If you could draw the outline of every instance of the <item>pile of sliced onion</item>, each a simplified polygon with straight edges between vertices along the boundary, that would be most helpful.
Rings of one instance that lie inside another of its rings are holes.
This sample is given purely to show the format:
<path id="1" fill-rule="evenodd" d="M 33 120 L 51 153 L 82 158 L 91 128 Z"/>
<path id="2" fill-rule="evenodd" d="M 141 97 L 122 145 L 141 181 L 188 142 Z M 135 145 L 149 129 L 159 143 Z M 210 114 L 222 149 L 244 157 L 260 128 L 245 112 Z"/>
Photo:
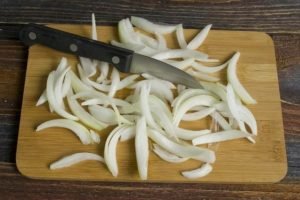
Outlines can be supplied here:
<path id="1" fill-rule="evenodd" d="M 35 131 L 41 131 L 46 128 L 57 127 L 68 129 L 78 137 L 82 144 L 88 145 L 100 142 L 100 131 L 109 126 L 116 126 L 105 141 L 104 158 L 97 154 L 87 152 L 75 153 L 52 163 L 49 169 L 54 170 L 67 167 L 85 160 L 95 160 L 105 163 L 112 176 L 118 176 L 117 149 L 117 144 L 135 138 L 135 149 L 138 172 L 142 180 L 146 180 L 152 174 L 148 174 L 149 154 L 152 151 L 164 161 L 172 163 L 181 163 L 192 159 L 199 161 L 200 168 L 181 172 L 183 176 L 189 179 L 201 178 L 212 172 L 212 166 L 216 159 L 214 150 L 210 148 L 212 143 L 245 138 L 254 143 L 257 135 L 257 125 L 253 113 L 242 103 L 249 104 L 256 103 L 239 80 L 236 71 L 240 52 L 235 53 L 226 63 L 210 66 L 206 64 L 210 62 L 217 63 L 218 59 L 210 58 L 207 54 L 196 50 L 205 42 L 212 25 L 208 25 L 202 30 L 190 41 L 186 41 L 182 24 L 176 25 L 160 25 L 139 17 L 131 17 L 131 19 L 124 19 L 119 22 L 118 27 L 120 41 L 111 41 L 111 44 L 124 48 L 130 49 L 136 52 L 162 61 L 187 72 L 199 80 L 204 89 L 194 89 L 162 80 L 148 74 L 136 75 L 129 75 L 121 79 L 119 72 L 107 63 L 86 58 L 79 58 L 80 62 L 77 66 L 78 73 L 73 71 L 66 58 L 62 58 L 56 70 L 49 73 L 46 88 L 39 99 L 36 105 L 39 106 L 47 102 L 51 112 L 54 112 L 62 118 L 47 121 L 39 125 Z M 182 121 L 196 121 L 211 117 L 212 124 L 206 128 L 197 130 L 191 130 L 180 127 Z M 180 48 L 176 49 L 169 49 L 164 34 L 174 33 L 178 41 Z M 213 74 L 227 68 L 227 86 L 219 83 L 220 78 Z M 125 88 L 131 89 L 131 93 L 125 98 L 117 98 L 115 93 Z M 96 21 L 93 13 L 92 18 L 92 39 L 97 40 Z M 148 32 L 151 36 L 143 33 Z M 150 143 L 153 148 L 148 147 Z M 144 31 L 140 32 L 137 28 Z"/>

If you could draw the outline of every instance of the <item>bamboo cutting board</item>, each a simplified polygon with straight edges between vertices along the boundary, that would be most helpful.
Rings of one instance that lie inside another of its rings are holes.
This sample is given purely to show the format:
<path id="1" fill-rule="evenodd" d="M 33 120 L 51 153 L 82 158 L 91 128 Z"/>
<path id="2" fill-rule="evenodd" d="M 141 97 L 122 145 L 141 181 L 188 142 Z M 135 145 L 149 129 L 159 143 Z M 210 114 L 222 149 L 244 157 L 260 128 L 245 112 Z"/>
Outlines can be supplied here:
<path id="1" fill-rule="evenodd" d="M 285 176 L 287 169 L 287 165 L 280 99 L 273 41 L 266 33 L 252 32 L 226 31 L 211 31 L 205 43 L 201 46 L 200 50 L 207 53 L 214 58 L 224 61 L 236 51 L 241 51 L 241 56 L 238 66 L 238 75 L 241 81 L 257 101 L 257 105 L 247 106 L 253 111 L 258 123 L 258 135 L 256 144 L 249 143 L 246 139 L 224 142 L 217 146 L 216 155 L 217 159 L 212 173 L 206 177 L 191 181 L 200 182 L 217 182 L 244 183 L 277 182 Z M 50 114 L 47 105 L 35 107 L 36 102 L 46 85 L 46 78 L 50 71 L 56 69 L 58 62 L 62 56 L 67 57 L 71 65 L 75 66 L 78 61 L 74 56 L 61 53 L 43 46 L 34 46 L 29 49 L 28 63 L 25 84 L 17 150 L 17 166 L 20 172 L 25 176 L 38 179 L 61 179 L 115 181 L 139 181 L 135 157 L 133 140 L 128 142 L 118 144 L 117 155 L 119 170 L 119 176 L 115 179 L 103 164 L 93 161 L 84 162 L 65 169 L 51 171 L 47 168 L 51 162 L 69 154 L 82 151 L 94 152 L 103 155 L 105 139 L 112 128 L 106 129 L 100 133 L 102 141 L 100 145 L 82 145 L 76 137 L 67 130 L 58 128 L 52 128 L 36 133 L 35 128 L 41 123 L 50 119 L 59 118 L 57 114 Z M 166 163 L 151 152 L 149 160 L 149 182 L 191 182 L 180 175 L 180 171 L 198 168 L 201 164 L 196 161 L 188 161 L 184 163 L 176 164 Z M 90 26 L 76 25 L 52 25 L 52 27 L 88 37 L 90 36 Z M 113 39 L 117 39 L 116 27 L 103 26 L 96 29 L 102 41 L 107 42 Z M 205 120 L 201 122 L 187 123 L 182 125 L 191 128 L 202 128 L 208 124 Z M 186 37 L 188 42 L 198 31 L 190 29 L 185 31 Z M 176 47 L 177 43 L 174 36 L 170 35 L 167 38 L 169 46 Z M 224 72 L 219 75 L 224 77 Z"/>

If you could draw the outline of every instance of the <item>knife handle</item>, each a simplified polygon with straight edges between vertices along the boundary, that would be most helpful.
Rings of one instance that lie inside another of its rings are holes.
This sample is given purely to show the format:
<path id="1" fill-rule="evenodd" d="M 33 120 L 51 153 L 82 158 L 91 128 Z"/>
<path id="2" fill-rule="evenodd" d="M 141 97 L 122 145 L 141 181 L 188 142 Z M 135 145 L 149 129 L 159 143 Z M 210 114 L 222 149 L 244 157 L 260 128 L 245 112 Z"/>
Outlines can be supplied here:
<path id="1" fill-rule="evenodd" d="M 19 37 L 22 42 L 29 46 L 36 44 L 39 44 L 45 46 L 67 53 L 73 54 L 78 56 L 90 58 L 99 60 L 107 62 L 115 66 L 119 71 L 124 72 L 130 72 L 130 66 L 132 58 L 134 52 L 129 50 L 117 47 L 101 42 L 90 39 L 73 34 L 62 31 L 41 25 L 35 24 L 27 24 L 21 29 Z"/>

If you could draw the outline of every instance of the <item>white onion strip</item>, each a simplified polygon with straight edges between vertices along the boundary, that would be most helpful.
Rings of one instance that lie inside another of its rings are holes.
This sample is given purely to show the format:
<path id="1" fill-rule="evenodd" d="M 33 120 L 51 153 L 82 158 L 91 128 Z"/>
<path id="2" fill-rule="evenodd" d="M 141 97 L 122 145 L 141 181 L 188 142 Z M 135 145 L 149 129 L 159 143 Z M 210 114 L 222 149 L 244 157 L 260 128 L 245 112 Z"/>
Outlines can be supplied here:
<path id="1" fill-rule="evenodd" d="M 168 162 L 173 163 L 181 163 L 186 161 L 190 159 L 189 158 L 185 158 L 179 157 L 163 149 L 163 148 L 156 144 L 153 144 L 153 152 L 157 155 L 162 159 Z"/>
<path id="2" fill-rule="evenodd" d="M 85 124 L 90 127 L 96 130 L 100 131 L 108 126 L 104 123 L 96 119 L 82 107 L 81 106 L 77 101 L 76 99 L 72 98 L 71 99 L 72 93 L 70 89 L 70 93 L 67 96 L 67 98 L 68 104 L 73 113 Z"/>
<path id="3" fill-rule="evenodd" d="M 212 26 L 212 24 L 210 24 L 206 26 L 189 42 L 186 48 L 189 49 L 195 50 L 196 49 L 200 47 L 200 46 L 204 41 L 208 35 L 208 33 L 210 30 Z"/>
<path id="4" fill-rule="evenodd" d="M 141 117 L 141 118 L 137 120 L 136 127 L 135 145 L 136 157 L 137 161 L 137 165 L 140 177 L 143 180 L 147 180 L 148 174 L 148 161 L 149 157 L 148 140 L 147 132 L 146 123 L 145 117 Z"/>
<path id="5" fill-rule="evenodd" d="M 103 163 L 104 161 L 104 159 L 99 155 L 93 153 L 81 152 L 80 153 L 76 153 L 66 156 L 51 164 L 49 168 L 52 170 L 55 170 L 72 166 L 73 165 L 84 161 L 91 160 L 98 161 Z"/>
<path id="6" fill-rule="evenodd" d="M 105 162 L 109 170 L 115 178 L 118 174 L 118 166 L 116 156 L 116 150 L 117 144 L 121 134 L 122 134 L 127 127 L 123 125 L 124 126 L 119 126 L 117 127 L 111 132 L 106 140 L 104 150 L 104 156 Z"/>
<path id="7" fill-rule="evenodd" d="M 184 114 L 184 116 L 182 118 L 183 121 L 193 121 L 202 119 L 214 112 L 216 109 L 212 107 L 211 108 L 207 108 L 201 109 L 198 111 L 192 113 L 188 113 Z"/>
<path id="8" fill-rule="evenodd" d="M 228 81 L 232 86 L 235 91 L 245 104 L 255 104 L 256 102 L 257 101 L 250 96 L 250 95 L 240 82 L 237 76 L 236 67 L 237 69 L 237 63 L 240 56 L 240 53 L 238 52 L 234 54 L 234 55 L 230 61 L 227 70 L 227 77 Z"/>
<path id="9" fill-rule="evenodd" d="M 149 33 L 153 33 L 157 32 L 163 34 L 165 34 L 173 32 L 176 28 L 176 26 L 172 25 L 163 25 L 155 24 L 151 22 L 150 21 L 140 17 L 131 16 L 131 23 L 137 27 Z"/>
<path id="10" fill-rule="evenodd" d="M 216 82 L 220 80 L 220 78 L 212 76 L 202 72 L 196 71 L 192 69 L 188 69 L 186 72 L 195 77 L 198 79 L 205 81 L 214 82 Z"/>
<path id="11" fill-rule="evenodd" d="M 183 26 L 182 24 L 179 24 L 176 29 L 176 35 L 178 43 L 181 49 L 185 49 L 187 47 L 187 43 L 185 39 L 184 33 Z"/>
<path id="12" fill-rule="evenodd" d="M 89 131 L 82 125 L 74 121 L 66 119 L 53 119 L 55 120 L 50 120 L 43 123 L 39 125 L 36 129 L 36 131 L 40 131 L 47 128 L 55 127 L 59 127 L 68 129 L 75 133 L 82 143 L 86 145 L 91 143 L 91 137 Z"/>
<path id="13" fill-rule="evenodd" d="M 47 98 L 49 102 L 49 103 L 56 113 L 61 116 L 68 119 L 73 120 L 78 120 L 78 117 L 72 115 L 63 109 L 58 103 L 55 96 L 54 91 L 54 87 L 53 89 L 54 83 L 54 81 L 55 75 L 53 70 L 49 75 L 47 81 L 47 86 L 46 90 L 47 94 Z"/>
<path id="14" fill-rule="evenodd" d="M 204 163 L 206 164 L 203 164 L 200 168 L 188 171 L 184 171 L 180 173 L 186 178 L 191 179 L 201 178 L 208 175 L 208 174 L 212 172 L 213 168 L 212 167 L 209 163 Z"/>
<path id="15" fill-rule="evenodd" d="M 177 58 L 193 58 L 202 61 L 211 61 L 209 60 L 207 54 L 202 53 L 198 51 L 186 49 L 169 49 L 156 54 L 152 56 L 152 58 L 160 60 L 174 59 Z"/>
<path id="16" fill-rule="evenodd" d="M 191 130 L 185 129 L 178 127 L 176 127 L 175 132 L 178 138 L 185 140 L 191 140 L 200 136 L 211 133 L 211 130 L 206 129 L 200 130 Z"/>
<path id="17" fill-rule="evenodd" d="M 243 138 L 251 136 L 251 134 L 236 130 L 227 130 L 229 131 L 224 131 L 208 134 L 201 136 L 198 137 L 192 140 L 193 145 L 197 145 L 204 144 L 212 143 L 226 141 L 236 139 Z"/>
<path id="18" fill-rule="evenodd" d="M 215 161 L 215 153 L 212 151 L 208 149 L 189 145 L 185 145 L 179 144 L 169 139 L 165 136 L 157 131 L 152 129 L 148 131 L 149 136 L 154 142 L 163 147 L 169 152 L 176 155 L 180 157 L 187 157 L 205 162 L 212 163 Z"/>

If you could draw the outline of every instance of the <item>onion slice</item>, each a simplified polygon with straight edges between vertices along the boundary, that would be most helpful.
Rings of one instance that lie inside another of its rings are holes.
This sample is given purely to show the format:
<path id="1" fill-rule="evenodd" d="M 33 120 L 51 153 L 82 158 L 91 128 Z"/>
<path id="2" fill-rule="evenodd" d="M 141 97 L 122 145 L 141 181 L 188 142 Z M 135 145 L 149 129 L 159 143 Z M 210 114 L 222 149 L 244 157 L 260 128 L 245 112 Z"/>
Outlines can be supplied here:
<path id="1" fill-rule="evenodd" d="M 156 54 L 151 57 L 158 60 L 163 60 L 179 58 L 193 58 L 202 61 L 209 61 L 207 54 L 202 53 L 198 51 L 186 49 L 169 49 Z"/>
<path id="2" fill-rule="evenodd" d="M 146 19 L 139 17 L 131 16 L 131 23 L 137 27 L 149 33 L 153 33 L 154 34 L 155 32 L 163 34 L 167 34 L 173 32 L 176 28 L 176 26 L 172 25 L 163 25 L 155 24 Z"/>
<path id="3" fill-rule="evenodd" d="M 69 167 L 73 165 L 84 161 L 91 160 L 98 161 L 104 163 L 104 159 L 99 155 L 93 153 L 81 152 L 80 153 L 76 153 L 66 156 L 51 164 L 49 168 L 52 170 L 54 170 Z"/>
<path id="4" fill-rule="evenodd" d="M 228 81 L 232 86 L 234 90 L 244 103 L 249 104 L 255 104 L 257 103 L 255 99 L 254 100 L 240 82 L 237 76 L 236 67 L 237 69 L 237 63 L 240 56 L 240 52 L 236 52 L 230 61 L 227 70 L 227 77 Z"/>
<path id="5" fill-rule="evenodd" d="M 72 115 L 64 110 L 58 103 L 55 96 L 54 91 L 54 82 L 55 74 L 53 70 L 49 75 L 47 81 L 47 86 L 46 90 L 47 94 L 47 98 L 49 102 L 49 103 L 55 112 L 59 115 L 65 118 L 72 120 L 78 120 L 78 117 Z"/>
<path id="6" fill-rule="evenodd" d="M 214 112 L 216 109 L 213 107 L 209 107 L 211 108 L 205 108 L 198 111 L 196 112 L 183 114 L 185 115 L 182 117 L 183 122 L 184 121 L 193 121 L 202 119 Z"/>
<path id="7" fill-rule="evenodd" d="M 198 79 L 202 80 L 203 81 L 216 82 L 220 80 L 220 78 L 212 76 L 202 72 L 196 71 L 192 69 L 188 69 L 186 72 L 195 77 Z"/>
<path id="8" fill-rule="evenodd" d="M 206 26 L 189 42 L 186 48 L 189 49 L 190 49 L 194 50 L 199 48 L 206 38 L 207 37 L 210 30 L 212 26 L 212 24 L 210 24 Z"/>
<path id="9" fill-rule="evenodd" d="M 180 24 L 176 27 L 176 35 L 178 43 L 181 49 L 185 49 L 187 47 L 187 43 L 185 39 L 184 33 L 183 26 L 184 25 Z"/>
<path id="10" fill-rule="evenodd" d="M 229 130 L 227 131 L 223 131 L 200 136 L 192 140 L 193 145 L 197 145 L 211 143 L 226 141 L 236 139 L 243 138 L 251 136 L 251 134 L 244 132 L 236 130 Z"/>
<path id="11" fill-rule="evenodd" d="M 200 136 L 211 133 L 211 130 L 206 129 L 200 130 L 191 130 L 185 129 L 178 127 L 176 127 L 175 132 L 178 138 L 185 140 L 191 140 Z"/>
<path id="12" fill-rule="evenodd" d="M 181 163 L 186 161 L 190 158 L 185 158 L 179 157 L 163 149 L 163 148 L 156 144 L 153 144 L 153 152 L 156 154 L 162 159 L 168 162 L 173 163 Z"/>
<path id="13" fill-rule="evenodd" d="M 135 146 L 136 157 L 137 161 L 137 165 L 140 177 L 143 180 L 147 180 L 148 174 L 148 161 L 149 157 L 148 140 L 147 132 L 146 123 L 145 117 L 141 117 L 141 118 L 137 120 L 136 127 Z"/>
<path id="14" fill-rule="evenodd" d="M 180 173 L 186 178 L 191 179 L 193 179 L 200 178 L 208 175 L 213 170 L 212 166 L 208 163 L 204 163 L 206 164 L 203 164 L 200 168 L 188 171 L 184 171 Z"/>
<path id="15" fill-rule="evenodd" d="M 77 101 L 76 99 L 72 98 L 71 99 L 72 93 L 70 89 L 70 93 L 67 96 L 67 98 L 68 104 L 73 113 L 85 124 L 90 127 L 96 130 L 100 131 L 108 126 L 104 123 L 96 119 L 82 107 L 81 106 Z"/>
<path id="16" fill-rule="evenodd" d="M 118 174 L 118 166 L 116 156 L 116 149 L 118 141 L 120 137 L 124 131 L 127 127 L 128 126 L 123 125 L 122 126 L 118 126 L 111 132 L 106 140 L 104 150 L 104 156 L 105 162 L 109 170 L 115 178 Z"/>
<path id="17" fill-rule="evenodd" d="M 86 145 L 91 143 L 92 142 L 90 134 L 88 130 L 82 125 L 74 121 L 67 119 L 53 119 L 55 120 L 50 120 L 43 123 L 39 125 L 36 129 L 36 131 L 40 131 L 47 128 L 55 127 L 59 127 L 68 129 L 75 133 L 82 143 Z"/>
<path id="18" fill-rule="evenodd" d="M 205 162 L 212 163 L 215 161 L 215 153 L 212 151 L 208 149 L 200 147 L 197 147 L 189 145 L 183 145 L 175 142 L 167 138 L 167 137 L 155 130 L 152 129 L 148 131 L 149 136 L 154 142 L 163 147 L 169 152 L 176 155 L 180 157 L 187 157 Z"/>
<path id="19" fill-rule="evenodd" d="M 115 112 L 110 108 L 109 108 L 102 106 L 96 105 L 92 105 L 87 107 L 92 116 L 96 119 L 104 123 L 111 125 L 116 125 L 118 123 L 117 121 Z"/>

